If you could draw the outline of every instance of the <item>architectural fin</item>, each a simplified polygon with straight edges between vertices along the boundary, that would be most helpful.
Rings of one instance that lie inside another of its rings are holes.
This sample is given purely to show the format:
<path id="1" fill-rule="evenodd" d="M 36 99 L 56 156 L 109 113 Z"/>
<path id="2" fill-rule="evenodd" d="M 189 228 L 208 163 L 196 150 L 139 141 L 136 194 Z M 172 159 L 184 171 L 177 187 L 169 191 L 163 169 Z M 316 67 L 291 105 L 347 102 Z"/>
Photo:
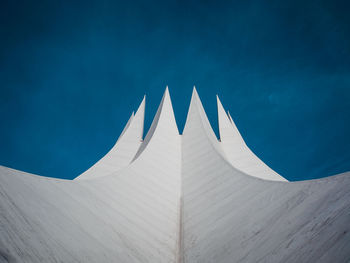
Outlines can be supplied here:
<path id="1" fill-rule="evenodd" d="M 132 160 L 140 146 L 142 142 L 143 128 L 144 124 L 145 102 L 145 95 L 136 113 L 133 112 L 126 125 L 113 148 L 102 158 L 85 172 L 78 176 L 75 180 L 86 179 L 92 179 L 108 175 L 121 169 L 127 166 Z"/>
<path id="2" fill-rule="evenodd" d="M 220 147 L 219 142 L 211 126 L 204 109 L 199 96 L 195 87 L 193 89 L 192 96 L 188 113 L 185 125 L 183 134 L 187 133 L 190 130 L 195 133 L 198 131 L 194 130 L 193 129 L 193 128 L 198 129 L 198 128 L 203 129 L 210 142 L 211 142 L 213 146 L 221 155 L 224 154 L 221 148 Z"/>
<path id="3" fill-rule="evenodd" d="M 286 179 L 281 176 L 274 171 L 269 167 L 251 151 L 247 145 L 242 137 L 230 115 L 226 114 L 226 113 L 218 96 L 217 97 L 218 118 L 219 124 L 219 130 L 221 143 L 220 144 L 225 154 L 226 158 L 231 164 L 231 165 L 249 175 L 263 179 L 267 180 L 282 181 L 286 181 Z"/>
<path id="4" fill-rule="evenodd" d="M 216 95 L 217 101 L 218 118 L 219 128 L 220 139 L 221 141 L 222 142 L 226 140 L 231 137 L 235 137 L 238 141 L 240 139 L 242 143 L 246 144 L 245 143 L 231 117 L 226 112 L 220 100 L 218 95 Z"/>
<path id="5" fill-rule="evenodd" d="M 171 133 L 176 135 L 180 135 L 179 134 L 174 114 L 170 96 L 168 87 L 167 85 L 160 104 L 151 125 L 144 140 L 133 159 L 133 161 L 137 159 L 146 148 L 152 139 L 156 134 L 167 133 Z"/>
<path id="6" fill-rule="evenodd" d="M 204 127 L 203 127 L 208 134 L 212 139 L 217 139 L 214 132 L 213 131 L 202 104 L 199 96 L 195 87 L 194 85 L 193 90 L 190 105 L 185 125 L 184 131 L 184 133 L 186 129 L 186 125 L 187 127 L 191 121 L 191 113 L 195 112 L 196 113 L 197 113 Z"/>

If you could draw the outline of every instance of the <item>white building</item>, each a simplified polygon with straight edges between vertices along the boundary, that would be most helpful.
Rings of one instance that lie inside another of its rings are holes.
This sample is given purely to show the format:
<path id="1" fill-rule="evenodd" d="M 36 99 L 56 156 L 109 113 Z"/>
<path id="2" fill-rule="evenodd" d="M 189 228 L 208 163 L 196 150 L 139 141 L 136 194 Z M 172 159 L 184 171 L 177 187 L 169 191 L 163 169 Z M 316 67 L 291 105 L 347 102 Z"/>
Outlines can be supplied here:
<path id="1" fill-rule="evenodd" d="M 97 163 L 73 181 L 42 177 L 0 166 L 0 262 L 174 262 L 178 263 L 207 262 L 348 262 L 350 258 L 350 173 L 309 181 L 289 182 L 266 165 L 248 148 L 229 114 L 227 114 L 218 100 L 220 142 L 216 137 L 211 127 L 197 93 L 194 89 L 183 134 L 179 135 L 168 90 L 167 88 L 146 137 L 142 140 L 145 105 L 145 97 L 136 113 L 132 115 L 114 147 Z"/>

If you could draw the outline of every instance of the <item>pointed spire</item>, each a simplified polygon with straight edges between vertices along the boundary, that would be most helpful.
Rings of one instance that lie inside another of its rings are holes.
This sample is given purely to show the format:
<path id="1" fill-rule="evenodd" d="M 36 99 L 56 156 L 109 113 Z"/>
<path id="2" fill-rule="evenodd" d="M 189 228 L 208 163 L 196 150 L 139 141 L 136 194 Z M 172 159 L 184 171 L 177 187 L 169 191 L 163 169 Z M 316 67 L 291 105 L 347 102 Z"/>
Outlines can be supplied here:
<path id="1" fill-rule="evenodd" d="M 166 86 L 162 99 L 155 116 L 144 140 L 133 160 L 137 159 L 147 146 L 155 134 L 157 130 L 166 130 L 169 134 L 169 132 L 177 135 L 179 134 L 174 114 L 170 96 L 168 86 Z"/>
<path id="2" fill-rule="evenodd" d="M 191 99 L 190 107 L 194 104 L 199 105 L 199 107 L 202 107 L 204 111 L 204 109 L 202 105 L 201 101 L 195 86 L 193 86 L 193 89 Z"/>
<path id="3" fill-rule="evenodd" d="M 245 143 L 245 142 L 242 136 L 241 135 L 241 134 L 238 129 L 229 112 L 228 110 L 228 116 L 231 123 L 237 135 L 241 138 L 244 143 Z"/>
<path id="4" fill-rule="evenodd" d="M 216 95 L 217 103 L 218 118 L 219 128 L 220 140 L 223 141 L 225 140 L 226 134 L 224 133 L 228 132 L 232 132 L 232 125 L 225 111 L 221 102 L 218 95 Z"/>
<path id="5" fill-rule="evenodd" d="M 205 130 L 212 139 L 215 138 L 215 140 L 217 140 L 216 136 L 212 128 L 208 119 L 201 101 L 196 89 L 194 85 L 193 90 L 190 105 L 185 125 L 184 131 L 185 133 L 186 128 L 190 122 L 191 117 L 190 119 L 191 114 L 198 114 Z"/>
<path id="6" fill-rule="evenodd" d="M 225 111 L 221 102 L 217 93 L 216 97 L 217 101 L 218 110 L 221 109 L 219 110 Z"/>
<path id="7" fill-rule="evenodd" d="M 245 144 L 245 143 L 231 117 L 226 112 L 217 94 L 217 103 L 218 117 L 219 127 L 220 139 L 222 142 L 230 138 L 234 138 L 238 140 L 242 140 L 240 141 Z"/>
<path id="8" fill-rule="evenodd" d="M 227 115 L 218 96 L 217 97 L 218 116 L 219 126 L 219 130 L 221 143 L 220 143 L 227 160 L 231 163 L 232 166 L 250 175 L 263 179 L 281 181 L 285 181 L 285 179 L 278 174 L 269 167 L 264 163 L 249 149 L 236 126 L 229 113 Z"/>
<path id="9" fill-rule="evenodd" d="M 191 109 L 195 107 L 195 108 L 199 107 L 204 109 L 201 102 L 200 98 L 198 94 L 195 86 L 193 86 L 193 89 L 191 99 L 189 110 L 190 113 Z M 206 116 L 205 112 L 204 113 Z"/>
<path id="10" fill-rule="evenodd" d="M 183 133 L 184 136 L 196 137 L 204 135 L 220 155 L 224 154 L 219 144 L 219 142 L 214 132 L 208 119 L 202 104 L 199 96 L 195 87 L 193 89 L 192 96 L 191 100 Z"/>
<path id="11" fill-rule="evenodd" d="M 197 89 L 196 91 L 196 86 L 194 84 L 193 88 L 193 92 L 192 96 L 194 93 L 198 96 Z"/>
<path id="12" fill-rule="evenodd" d="M 145 105 L 145 95 L 136 113 L 132 112 L 131 116 L 113 148 L 101 159 L 86 171 L 75 179 L 93 179 L 99 177 L 105 176 L 117 171 L 127 166 L 132 160 L 135 155 L 141 144 L 143 132 L 144 119 Z M 129 149 L 126 152 L 125 149 Z"/>

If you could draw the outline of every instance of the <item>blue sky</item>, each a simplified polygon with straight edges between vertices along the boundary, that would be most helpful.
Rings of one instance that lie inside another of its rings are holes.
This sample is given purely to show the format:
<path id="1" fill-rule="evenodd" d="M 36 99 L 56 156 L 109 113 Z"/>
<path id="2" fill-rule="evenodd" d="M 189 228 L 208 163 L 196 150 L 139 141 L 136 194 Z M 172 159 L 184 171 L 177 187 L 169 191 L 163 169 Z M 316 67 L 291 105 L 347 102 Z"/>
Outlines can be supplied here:
<path id="1" fill-rule="evenodd" d="M 216 93 L 220 96 L 223 105 L 231 114 L 248 145 L 266 163 L 289 180 L 302 180 L 322 177 L 350 170 L 350 32 L 349 3 L 344 1 L 173 1 L 17 1 L 2 1 L 0 11 L 0 114 L 2 122 L 0 133 L 0 164 L 40 175 L 72 179 L 95 163 L 113 146 L 133 110 L 137 109 L 143 95 L 147 94 L 146 117 L 146 131 L 151 122 L 166 86 L 169 86 L 179 130 L 183 129 L 193 85 L 196 86 L 213 127 L 217 134 Z"/>

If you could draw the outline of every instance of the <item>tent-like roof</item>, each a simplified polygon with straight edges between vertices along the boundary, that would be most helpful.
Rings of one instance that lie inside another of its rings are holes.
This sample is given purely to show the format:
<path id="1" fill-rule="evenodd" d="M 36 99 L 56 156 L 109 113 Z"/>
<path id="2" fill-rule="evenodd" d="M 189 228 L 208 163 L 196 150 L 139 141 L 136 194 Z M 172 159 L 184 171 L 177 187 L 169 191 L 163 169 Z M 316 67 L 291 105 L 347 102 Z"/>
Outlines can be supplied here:
<path id="1" fill-rule="evenodd" d="M 142 140 L 145 105 L 145 97 L 136 113 L 132 115 L 114 147 L 97 163 L 73 181 L 41 177 L 0 166 L 0 262 L 172 262 L 176 263 L 207 262 L 347 262 L 350 258 L 350 174 L 346 173 L 317 180 L 289 182 L 266 165 L 248 148 L 232 119 L 225 111 L 218 98 L 218 105 L 220 140 L 216 139 L 197 93 L 194 89 L 185 127 L 182 136 L 178 131 L 168 89 L 167 88 L 147 136 Z"/>

